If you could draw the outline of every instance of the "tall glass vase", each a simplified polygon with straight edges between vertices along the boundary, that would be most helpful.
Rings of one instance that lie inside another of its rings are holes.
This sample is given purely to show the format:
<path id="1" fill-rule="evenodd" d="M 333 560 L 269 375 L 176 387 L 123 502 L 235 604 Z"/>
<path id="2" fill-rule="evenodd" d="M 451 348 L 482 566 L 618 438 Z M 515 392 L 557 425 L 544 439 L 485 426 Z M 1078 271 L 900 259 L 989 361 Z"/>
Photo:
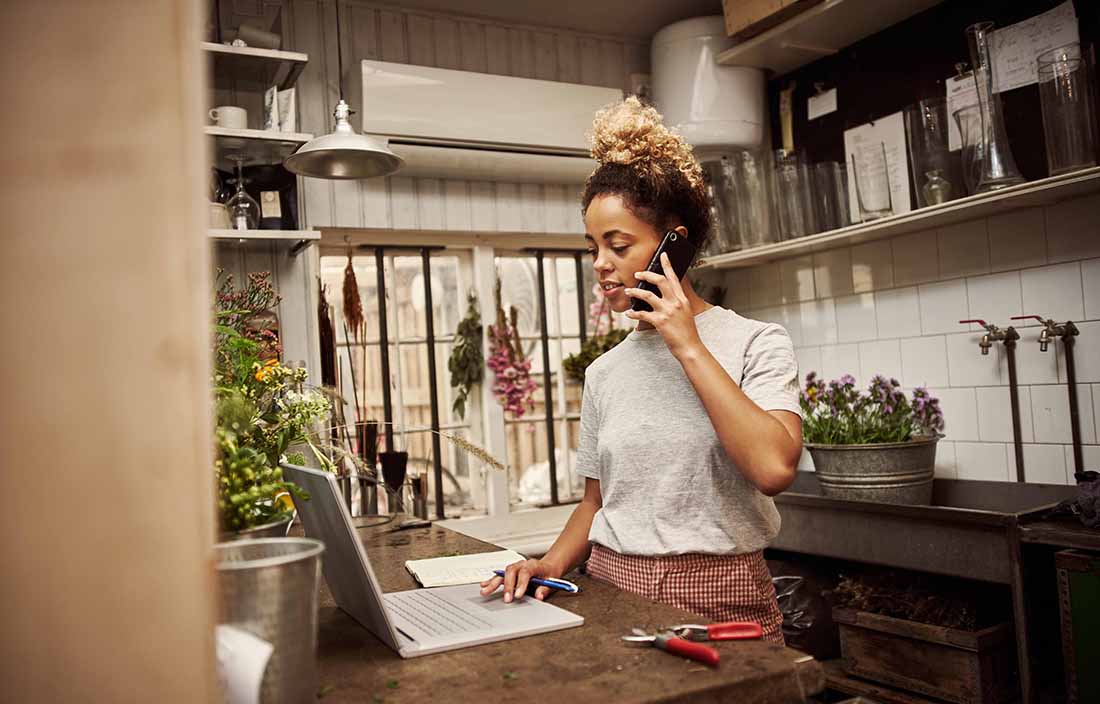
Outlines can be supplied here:
<path id="1" fill-rule="evenodd" d="M 1017 167 L 1007 140 L 1002 116 L 1000 98 L 996 91 L 997 86 L 996 65 L 996 48 L 994 38 L 994 27 L 992 22 L 982 22 L 970 26 L 966 30 L 982 122 L 982 134 L 984 145 L 980 178 L 976 189 L 978 193 L 1000 189 L 1025 182 Z"/>

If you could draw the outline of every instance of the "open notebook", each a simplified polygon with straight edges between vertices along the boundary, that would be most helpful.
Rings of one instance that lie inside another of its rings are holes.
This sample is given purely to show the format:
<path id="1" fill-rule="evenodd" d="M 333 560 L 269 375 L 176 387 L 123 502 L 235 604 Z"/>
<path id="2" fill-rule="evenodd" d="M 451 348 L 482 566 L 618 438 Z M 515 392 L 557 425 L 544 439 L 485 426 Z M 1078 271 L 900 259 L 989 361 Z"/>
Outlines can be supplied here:
<path id="1" fill-rule="evenodd" d="M 510 550 L 504 550 L 493 552 L 405 561 L 405 567 L 423 587 L 447 586 L 478 583 L 493 576 L 493 570 L 503 569 L 511 563 L 525 559 L 522 555 Z"/>

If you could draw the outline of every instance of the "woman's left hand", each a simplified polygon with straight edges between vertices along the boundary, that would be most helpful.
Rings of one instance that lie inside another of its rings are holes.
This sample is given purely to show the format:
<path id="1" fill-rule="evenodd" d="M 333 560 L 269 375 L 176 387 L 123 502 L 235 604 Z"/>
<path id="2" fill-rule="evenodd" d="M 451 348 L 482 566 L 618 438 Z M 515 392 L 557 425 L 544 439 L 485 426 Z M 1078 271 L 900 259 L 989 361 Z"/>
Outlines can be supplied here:
<path id="1" fill-rule="evenodd" d="M 630 309 L 624 314 L 629 318 L 648 323 L 658 330 L 672 354 L 678 358 L 683 354 L 702 345 L 694 320 L 694 315 L 689 301 L 671 266 L 667 253 L 662 253 L 660 260 L 664 275 L 645 271 L 636 273 L 635 278 L 640 281 L 647 281 L 656 285 L 661 292 L 661 296 L 638 288 L 627 288 L 624 292 L 628 296 L 646 301 L 654 311 L 637 311 Z"/>

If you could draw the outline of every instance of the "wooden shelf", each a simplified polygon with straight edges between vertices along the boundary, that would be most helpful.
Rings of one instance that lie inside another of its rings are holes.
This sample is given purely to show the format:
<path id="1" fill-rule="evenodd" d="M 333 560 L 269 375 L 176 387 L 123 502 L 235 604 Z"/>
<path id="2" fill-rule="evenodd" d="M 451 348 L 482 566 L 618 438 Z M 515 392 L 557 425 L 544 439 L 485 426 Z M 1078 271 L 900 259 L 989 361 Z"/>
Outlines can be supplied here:
<path id="1" fill-rule="evenodd" d="M 782 75 L 823 57 L 834 54 L 858 41 L 919 13 L 942 2 L 942 0 L 825 0 L 767 31 L 734 46 L 718 56 L 718 63 L 733 66 L 747 66 L 768 69 L 775 75 Z"/>
<path id="2" fill-rule="evenodd" d="M 247 129 L 234 129 L 211 126 L 206 126 L 203 131 L 214 140 L 214 162 L 220 168 L 232 170 L 236 164 L 227 157 L 234 154 L 245 154 L 244 165 L 271 164 L 280 164 L 303 144 L 313 139 L 313 135 L 306 133 L 294 133 Z"/>
<path id="3" fill-rule="evenodd" d="M 1042 206 L 1100 191 L 1100 166 L 1064 175 L 1043 179 L 996 191 L 965 197 L 942 204 L 918 209 L 905 213 L 791 240 L 709 257 L 701 261 L 699 269 L 720 269 L 752 266 L 763 263 L 939 227 L 1028 207 Z"/>
<path id="4" fill-rule="evenodd" d="M 237 47 L 209 42 L 202 42 L 201 46 L 213 67 L 212 74 L 215 88 L 232 88 L 234 83 L 243 81 L 252 82 L 268 87 L 274 84 L 282 91 L 294 85 L 308 61 L 308 55 L 297 52 L 263 49 L 251 47 Z"/>

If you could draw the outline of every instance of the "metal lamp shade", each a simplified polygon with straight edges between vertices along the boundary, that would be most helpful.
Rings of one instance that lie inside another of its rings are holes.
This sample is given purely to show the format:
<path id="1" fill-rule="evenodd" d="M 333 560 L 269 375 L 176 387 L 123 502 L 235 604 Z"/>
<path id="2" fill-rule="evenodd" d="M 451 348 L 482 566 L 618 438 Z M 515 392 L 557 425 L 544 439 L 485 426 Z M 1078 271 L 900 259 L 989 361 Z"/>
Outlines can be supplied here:
<path id="1" fill-rule="evenodd" d="M 305 144 L 285 160 L 284 165 L 292 173 L 309 177 L 331 179 L 363 179 L 392 174 L 404 165 L 404 160 L 389 150 L 384 142 L 370 136 L 357 134 L 348 121 L 350 110 L 347 104 L 341 99 L 334 112 L 336 126 L 333 133 L 316 138 Z"/>

